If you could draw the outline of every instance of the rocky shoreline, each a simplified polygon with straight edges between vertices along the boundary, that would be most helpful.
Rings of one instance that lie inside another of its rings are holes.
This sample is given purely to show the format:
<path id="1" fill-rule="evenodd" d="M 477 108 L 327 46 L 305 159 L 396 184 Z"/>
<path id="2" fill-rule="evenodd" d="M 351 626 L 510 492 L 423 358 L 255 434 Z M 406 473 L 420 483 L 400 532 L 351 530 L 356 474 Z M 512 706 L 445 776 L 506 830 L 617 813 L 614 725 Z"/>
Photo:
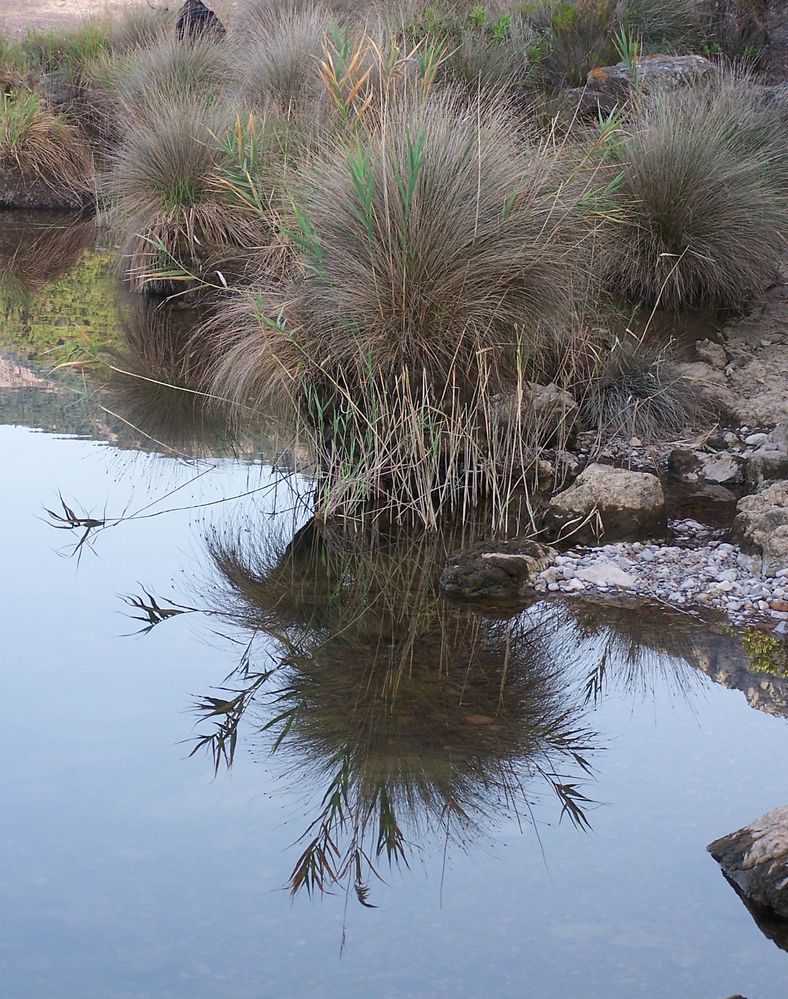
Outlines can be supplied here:
<path id="1" fill-rule="evenodd" d="M 775 578 L 764 578 L 745 567 L 739 547 L 719 539 L 722 531 L 713 531 L 692 520 L 670 522 L 670 526 L 676 538 L 673 544 L 618 543 L 597 547 L 571 549 L 556 556 L 552 564 L 533 578 L 533 588 L 539 593 L 569 596 L 628 596 L 643 602 L 654 602 L 699 616 L 705 611 L 719 611 L 735 624 L 759 623 L 780 635 L 788 635 L 788 568 L 779 570 Z"/>

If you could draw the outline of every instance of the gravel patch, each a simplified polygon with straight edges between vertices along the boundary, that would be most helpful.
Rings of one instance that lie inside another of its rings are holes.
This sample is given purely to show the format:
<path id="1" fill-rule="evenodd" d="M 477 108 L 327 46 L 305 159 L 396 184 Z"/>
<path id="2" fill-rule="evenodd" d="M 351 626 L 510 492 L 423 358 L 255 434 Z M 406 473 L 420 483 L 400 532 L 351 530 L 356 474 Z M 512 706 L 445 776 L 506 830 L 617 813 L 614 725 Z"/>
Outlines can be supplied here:
<path id="1" fill-rule="evenodd" d="M 760 622 L 769 624 L 777 634 L 788 634 L 788 568 L 769 580 L 754 574 L 740 562 L 740 548 L 720 539 L 723 533 L 691 520 L 679 520 L 670 523 L 675 540 L 673 544 L 619 543 L 593 548 L 579 548 L 559 554 L 552 565 L 535 577 L 534 585 L 537 592 L 576 595 L 623 594 L 664 604 L 695 614 L 707 609 L 722 612 L 735 624 Z"/>

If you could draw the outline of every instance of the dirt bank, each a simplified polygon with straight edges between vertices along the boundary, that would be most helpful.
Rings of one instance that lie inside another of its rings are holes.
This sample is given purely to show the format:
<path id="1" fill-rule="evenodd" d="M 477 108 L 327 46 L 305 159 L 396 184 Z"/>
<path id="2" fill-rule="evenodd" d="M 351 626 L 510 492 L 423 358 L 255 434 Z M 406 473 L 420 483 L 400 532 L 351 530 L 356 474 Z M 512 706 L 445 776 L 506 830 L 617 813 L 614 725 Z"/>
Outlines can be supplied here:
<path id="1" fill-rule="evenodd" d="M 168 3 L 161 0 L 3 0 L 0 4 L 0 34 L 21 36 L 30 28 L 63 27 L 88 18 L 118 15 L 118 11 L 128 6 L 145 6 L 156 8 L 180 7 L 178 0 Z M 231 16 L 236 0 L 218 0 L 209 4 L 225 23 Z"/>

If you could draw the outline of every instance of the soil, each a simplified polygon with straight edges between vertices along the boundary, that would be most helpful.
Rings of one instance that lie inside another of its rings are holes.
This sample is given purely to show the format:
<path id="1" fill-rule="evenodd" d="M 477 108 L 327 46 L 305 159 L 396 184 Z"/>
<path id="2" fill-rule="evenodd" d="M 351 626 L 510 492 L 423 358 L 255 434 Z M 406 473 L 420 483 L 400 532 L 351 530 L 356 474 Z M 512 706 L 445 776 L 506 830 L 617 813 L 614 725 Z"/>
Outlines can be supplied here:
<path id="1" fill-rule="evenodd" d="M 168 4 L 162 0 L 0 0 L 0 34 L 22 36 L 27 30 L 51 27 L 67 27 L 89 18 L 112 17 L 124 8 L 143 5 L 154 8 L 178 8 L 181 4 L 176 0 Z M 230 19 L 237 0 L 218 0 L 214 3 L 209 0 L 209 4 L 225 24 Z"/>

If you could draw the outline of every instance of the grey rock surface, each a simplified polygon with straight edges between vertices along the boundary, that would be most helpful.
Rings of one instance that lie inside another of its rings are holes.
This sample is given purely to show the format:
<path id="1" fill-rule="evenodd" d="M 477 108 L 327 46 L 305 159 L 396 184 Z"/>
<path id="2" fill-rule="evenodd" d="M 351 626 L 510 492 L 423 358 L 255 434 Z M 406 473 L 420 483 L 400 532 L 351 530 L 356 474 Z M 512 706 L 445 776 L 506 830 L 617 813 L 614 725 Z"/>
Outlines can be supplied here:
<path id="1" fill-rule="evenodd" d="M 707 848 L 712 857 L 719 863 L 726 876 L 743 896 L 760 906 L 767 908 L 783 919 L 788 919 L 788 804 L 767 813 L 748 825 L 709 844 Z"/>
<path id="2" fill-rule="evenodd" d="M 608 95 L 625 97 L 630 87 L 635 83 L 646 92 L 655 85 L 679 85 L 711 76 L 714 72 L 714 66 L 710 61 L 699 55 L 666 55 L 657 54 L 643 57 L 634 61 L 634 67 L 626 60 L 611 66 L 597 67 L 590 71 L 587 78 L 587 88 Z"/>
<path id="3" fill-rule="evenodd" d="M 660 533 L 666 529 L 667 521 L 664 492 L 659 479 L 650 473 L 635 472 L 600 464 L 591 464 L 583 471 L 572 486 L 552 498 L 548 506 L 546 521 L 550 530 L 557 535 L 571 536 L 576 544 L 604 537 L 605 541 L 621 540 Z"/>
<path id="4" fill-rule="evenodd" d="M 764 576 L 777 576 L 788 571 L 788 480 L 772 484 L 758 493 L 742 498 L 737 505 L 737 512 L 732 529 L 733 538 L 750 557 L 750 561 L 757 565 Z"/>

